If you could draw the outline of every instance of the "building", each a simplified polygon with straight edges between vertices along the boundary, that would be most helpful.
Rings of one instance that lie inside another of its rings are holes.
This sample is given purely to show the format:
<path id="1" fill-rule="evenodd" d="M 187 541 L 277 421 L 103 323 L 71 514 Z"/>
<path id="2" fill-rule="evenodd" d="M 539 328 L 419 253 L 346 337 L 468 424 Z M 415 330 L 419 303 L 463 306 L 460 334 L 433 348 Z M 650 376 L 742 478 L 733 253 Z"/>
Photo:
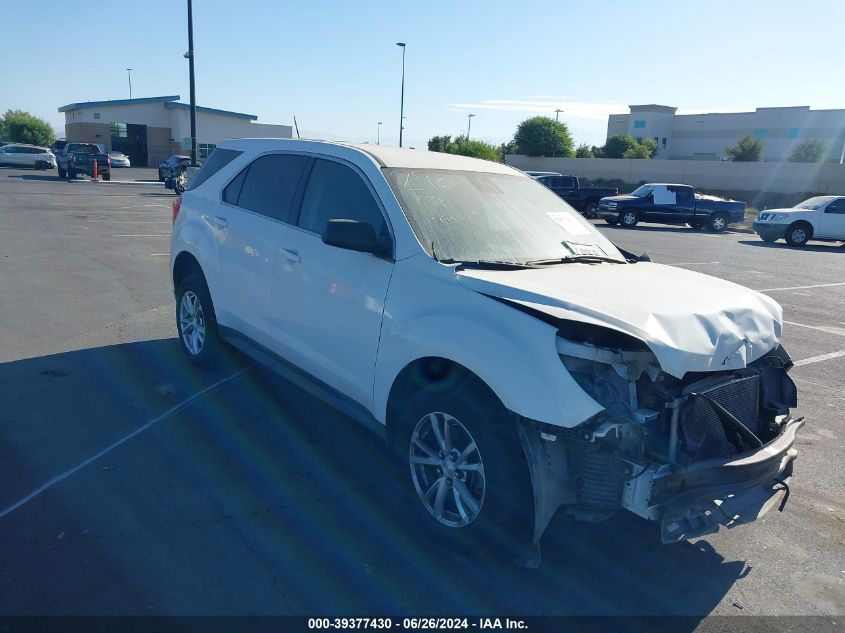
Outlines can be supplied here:
<path id="1" fill-rule="evenodd" d="M 69 141 L 97 143 L 105 146 L 106 151 L 121 151 L 129 156 L 133 166 L 155 166 L 173 153 L 188 154 L 191 148 L 190 119 L 190 105 L 179 102 L 179 95 L 76 103 L 61 106 L 58 111 L 65 113 L 65 136 Z M 256 124 L 257 116 L 198 106 L 196 120 L 198 158 L 204 158 L 223 140 L 233 138 L 256 137 L 291 138 L 293 128 L 283 125 Z"/>
<path id="2" fill-rule="evenodd" d="M 809 106 L 758 108 L 753 112 L 678 115 L 674 107 L 651 104 L 629 106 L 631 114 L 609 115 L 607 136 L 626 134 L 639 139 L 651 137 L 657 142 L 658 150 L 654 158 L 694 160 L 718 160 L 724 156 L 726 147 L 734 145 L 743 136 L 750 135 L 763 141 L 763 160 L 775 162 L 787 160 L 795 146 L 804 141 L 812 139 L 822 140 L 827 146 L 826 162 L 840 162 L 845 144 L 845 109 L 829 110 L 811 110 Z"/>

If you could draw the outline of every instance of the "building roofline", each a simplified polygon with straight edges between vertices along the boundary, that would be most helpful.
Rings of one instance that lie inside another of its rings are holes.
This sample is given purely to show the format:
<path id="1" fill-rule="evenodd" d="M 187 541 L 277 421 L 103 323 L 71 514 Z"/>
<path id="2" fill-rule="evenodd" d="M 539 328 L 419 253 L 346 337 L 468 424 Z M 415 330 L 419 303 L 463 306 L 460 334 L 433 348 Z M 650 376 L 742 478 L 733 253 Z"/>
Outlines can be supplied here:
<path id="1" fill-rule="evenodd" d="M 253 121 L 257 120 L 258 116 L 250 114 L 236 112 L 219 109 L 200 106 L 197 106 L 197 111 L 207 113 L 240 118 Z M 164 104 L 166 109 L 189 109 L 191 105 L 175 101 L 170 101 Z"/>
<path id="2" fill-rule="evenodd" d="M 58 112 L 65 112 L 83 108 L 99 107 L 118 106 L 133 105 L 163 102 L 163 103 L 174 102 L 180 99 L 180 95 L 171 95 L 169 96 L 164 96 L 129 99 L 123 99 L 99 101 L 93 101 L 68 104 L 58 108 Z"/>
<path id="3" fill-rule="evenodd" d="M 641 105 L 630 105 L 628 106 L 631 113 L 647 111 L 671 113 L 673 114 L 677 111 L 677 107 L 655 104 L 645 104 Z"/>

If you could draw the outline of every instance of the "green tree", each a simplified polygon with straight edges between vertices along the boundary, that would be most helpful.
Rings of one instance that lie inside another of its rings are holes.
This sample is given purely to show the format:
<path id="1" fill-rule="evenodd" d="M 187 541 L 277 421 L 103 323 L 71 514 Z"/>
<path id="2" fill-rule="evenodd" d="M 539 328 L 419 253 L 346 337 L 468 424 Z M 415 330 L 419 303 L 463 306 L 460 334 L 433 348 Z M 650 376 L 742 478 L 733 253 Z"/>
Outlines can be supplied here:
<path id="1" fill-rule="evenodd" d="M 428 140 L 428 150 L 438 152 L 449 153 L 449 149 L 452 144 L 452 139 L 450 135 L 444 135 L 440 136 L 435 136 Z"/>
<path id="2" fill-rule="evenodd" d="M 640 141 L 635 141 L 635 144 L 623 152 L 623 158 L 630 159 L 649 159 L 653 156 L 657 149 L 657 143 L 651 138 L 646 138 Z"/>
<path id="3" fill-rule="evenodd" d="M 730 146 L 725 148 L 725 152 L 730 161 L 739 162 L 759 162 L 762 160 L 763 146 L 763 142 L 749 135 L 740 138 L 735 146 Z"/>
<path id="4" fill-rule="evenodd" d="M 7 110 L 0 122 L 0 138 L 10 141 L 45 146 L 52 144 L 55 139 L 55 133 L 52 127 L 47 121 L 37 118 L 29 113 L 18 110 Z"/>
<path id="5" fill-rule="evenodd" d="M 789 162 L 808 163 L 817 163 L 822 162 L 827 151 L 827 146 L 823 141 L 814 139 L 805 141 L 796 146 L 788 158 Z"/>
<path id="6" fill-rule="evenodd" d="M 601 151 L 602 157 L 607 158 L 623 158 L 626 152 L 636 147 L 639 143 L 634 138 L 626 134 L 612 136 L 607 139 L 606 143 Z"/>
<path id="7" fill-rule="evenodd" d="M 459 136 L 452 140 L 451 136 L 445 135 L 432 137 L 428 142 L 428 150 L 473 157 L 487 160 L 496 161 L 500 160 L 500 150 L 495 146 L 484 142 L 480 140 L 469 139 L 465 136 Z"/>
<path id="8" fill-rule="evenodd" d="M 575 158 L 593 158 L 594 156 L 592 148 L 586 144 L 582 144 L 577 147 L 575 154 Z"/>
<path id="9" fill-rule="evenodd" d="M 572 137 L 565 123 L 556 121 L 549 117 L 536 116 L 520 123 L 513 139 L 521 154 L 530 156 L 549 156 L 570 157 L 574 156 Z"/>

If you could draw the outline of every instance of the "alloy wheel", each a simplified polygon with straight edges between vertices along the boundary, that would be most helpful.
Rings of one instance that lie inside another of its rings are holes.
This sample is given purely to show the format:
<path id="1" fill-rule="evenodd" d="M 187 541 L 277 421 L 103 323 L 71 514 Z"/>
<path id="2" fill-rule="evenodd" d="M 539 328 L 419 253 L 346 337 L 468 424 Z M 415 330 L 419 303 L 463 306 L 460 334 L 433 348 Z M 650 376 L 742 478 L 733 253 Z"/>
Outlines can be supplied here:
<path id="1" fill-rule="evenodd" d="M 183 342 L 187 350 L 194 356 L 198 355 L 202 350 L 206 332 L 205 321 L 202 306 L 198 297 L 193 291 L 188 290 L 184 293 L 180 303 L 179 314 L 179 321 L 181 334 Z"/>

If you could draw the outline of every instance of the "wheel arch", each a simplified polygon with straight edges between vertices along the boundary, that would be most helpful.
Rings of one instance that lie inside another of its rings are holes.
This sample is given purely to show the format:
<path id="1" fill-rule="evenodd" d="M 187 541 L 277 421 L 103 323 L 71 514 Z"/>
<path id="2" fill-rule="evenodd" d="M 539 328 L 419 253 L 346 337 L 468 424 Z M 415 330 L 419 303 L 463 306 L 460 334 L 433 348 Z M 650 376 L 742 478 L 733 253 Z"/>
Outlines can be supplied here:
<path id="1" fill-rule="evenodd" d="M 792 222 L 788 227 L 786 233 L 787 235 L 795 228 L 799 226 L 805 227 L 808 232 L 808 239 L 812 238 L 814 233 L 814 227 L 808 220 L 804 219 L 800 219 Z"/>
<path id="2" fill-rule="evenodd" d="M 177 290 L 182 281 L 189 275 L 195 273 L 199 273 L 205 280 L 205 275 L 201 266 L 195 256 L 188 251 L 181 251 L 177 256 L 174 261 L 172 272 L 172 277 L 174 292 Z"/>

